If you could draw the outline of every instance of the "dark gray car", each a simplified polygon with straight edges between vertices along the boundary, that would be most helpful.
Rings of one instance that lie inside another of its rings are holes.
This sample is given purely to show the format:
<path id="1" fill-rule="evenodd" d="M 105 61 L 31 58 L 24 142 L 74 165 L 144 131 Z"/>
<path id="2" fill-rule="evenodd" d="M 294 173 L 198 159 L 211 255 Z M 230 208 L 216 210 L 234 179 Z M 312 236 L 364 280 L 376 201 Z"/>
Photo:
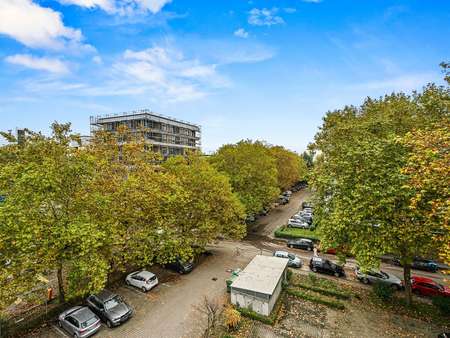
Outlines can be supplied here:
<path id="1" fill-rule="evenodd" d="M 101 325 L 100 319 L 91 311 L 88 307 L 76 306 L 60 314 L 58 318 L 58 323 L 60 327 L 64 329 L 73 337 L 78 338 L 82 338 L 89 337 L 96 333 L 100 329 Z"/>
<path id="2" fill-rule="evenodd" d="M 92 295 L 87 298 L 87 304 L 94 313 L 99 316 L 101 320 L 105 322 L 109 328 L 120 325 L 127 320 L 132 316 L 133 312 L 132 308 L 119 296 L 108 290 L 104 290 L 96 295 Z"/>

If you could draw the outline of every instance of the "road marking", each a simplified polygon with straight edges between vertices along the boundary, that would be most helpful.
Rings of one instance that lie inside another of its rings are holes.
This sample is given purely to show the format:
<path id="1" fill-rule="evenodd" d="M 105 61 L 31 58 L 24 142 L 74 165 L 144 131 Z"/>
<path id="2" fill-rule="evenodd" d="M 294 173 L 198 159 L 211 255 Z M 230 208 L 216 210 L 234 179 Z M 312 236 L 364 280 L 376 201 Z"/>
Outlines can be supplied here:
<path id="1" fill-rule="evenodd" d="M 69 337 L 68 334 L 67 334 L 58 327 L 58 326 L 54 324 L 53 323 L 52 328 L 56 331 L 61 335 L 64 337 Z"/>

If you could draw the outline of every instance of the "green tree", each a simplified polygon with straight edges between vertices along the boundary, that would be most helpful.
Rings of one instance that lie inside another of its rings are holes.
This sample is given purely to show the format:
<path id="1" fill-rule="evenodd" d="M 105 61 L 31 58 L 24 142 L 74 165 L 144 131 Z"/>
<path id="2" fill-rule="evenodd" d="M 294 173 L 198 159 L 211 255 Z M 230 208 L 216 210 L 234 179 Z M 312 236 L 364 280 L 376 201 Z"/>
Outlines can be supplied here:
<path id="1" fill-rule="evenodd" d="M 316 136 L 312 149 L 321 152 L 315 164 L 312 183 L 315 190 L 316 216 L 325 246 L 348 247 L 365 270 L 379 265 L 379 256 L 389 252 L 399 256 L 404 267 L 404 276 L 407 300 L 411 302 L 410 273 L 410 265 L 415 256 L 426 255 L 435 250 L 439 243 L 434 240 L 433 234 L 441 228 L 435 223 L 426 223 L 422 212 L 412 208 L 410 202 L 417 192 L 409 183 L 409 177 L 402 171 L 407 163 L 411 150 L 398 140 L 415 128 L 422 128 L 442 119 L 449 114 L 449 89 L 429 84 L 422 92 L 409 96 L 402 94 L 393 94 L 377 100 L 368 98 L 361 107 L 346 107 L 341 110 L 327 113 L 322 127 Z"/>
<path id="2" fill-rule="evenodd" d="M 409 151 L 409 155 L 405 166 L 402 170 L 402 173 L 408 176 L 408 184 L 414 193 L 410 201 L 410 208 L 417 211 L 423 217 L 423 221 L 427 228 L 437 229 L 432 238 L 436 241 L 441 259 L 446 263 L 450 265 L 450 188 L 449 180 L 450 174 L 450 119 L 445 117 L 442 121 L 422 130 L 414 130 L 403 137 L 400 142 L 408 147 Z"/>
<path id="3" fill-rule="evenodd" d="M 304 179 L 306 175 L 307 170 L 305 162 L 303 158 L 297 154 L 293 152 L 288 150 L 281 146 L 273 146 L 269 148 L 269 152 L 274 158 L 276 162 L 277 170 L 278 174 L 277 178 L 278 182 L 278 186 L 281 190 L 285 190 L 289 188 L 298 182 Z"/>
<path id="4" fill-rule="evenodd" d="M 8 303 L 22 291 L 29 291 L 37 283 L 35 275 L 56 272 L 59 288 L 60 301 L 63 302 L 67 292 L 69 297 L 77 296 L 89 290 L 101 288 L 105 283 L 109 265 L 98 252 L 108 234 L 100 228 L 96 218 L 88 212 L 88 206 L 94 197 L 86 187 L 94 174 L 94 162 L 83 152 L 69 146 L 70 142 L 77 141 L 78 137 L 70 133 L 70 125 L 53 123 L 52 127 L 53 133 L 51 138 L 28 132 L 26 139 L 20 144 L 11 144 L 1 149 L 2 166 L 0 170 L 0 194 L 6 197 L 5 202 L 0 205 L 0 250 L 4 256 L 11 260 L 11 264 L 1 270 L 2 287 L 0 289 L 2 302 Z"/>
<path id="5" fill-rule="evenodd" d="M 247 140 L 232 144 L 224 145 L 212 156 L 211 161 L 216 168 L 228 176 L 234 192 L 236 193 L 243 204 L 248 215 L 256 214 L 264 207 L 270 204 L 276 198 L 279 193 L 278 182 L 278 174 L 275 160 L 271 155 L 266 145 L 261 142 L 254 142 Z"/>
<path id="6" fill-rule="evenodd" d="M 206 245 L 220 236 L 237 239 L 243 238 L 246 230 L 244 222 L 245 210 L 238 197 L 233 192 L 228 177 L 218 171 L 204 158 L 197 154 L 192 153 L 184 157 L 179 156 L 168 159 L 163 165 L 167 173 L 175 177 L 179 186 L 183 189 L 183 198 L 177 198 L 174 208 L 169 212 L 176 217 L 171 227 L 166 227 L 165 231 L 170 234 L 171 242 L 178 244 L 167 249 L 159 260 L 165 263 L 169 259 L 173 259 L 175 254 L 179 256 L 191 256 L 197 250 L 202 251 Z M 194 251 L 186 253 L 186 249 Z"/>

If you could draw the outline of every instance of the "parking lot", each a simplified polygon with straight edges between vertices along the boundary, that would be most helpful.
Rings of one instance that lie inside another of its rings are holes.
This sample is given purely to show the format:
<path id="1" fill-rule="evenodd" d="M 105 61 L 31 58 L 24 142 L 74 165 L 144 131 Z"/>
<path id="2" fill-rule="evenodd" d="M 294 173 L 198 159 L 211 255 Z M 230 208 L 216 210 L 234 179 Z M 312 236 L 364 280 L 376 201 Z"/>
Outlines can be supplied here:
<path id="1" fill-rule="evenodd" d="M 208 248 L 212 254 L 204 259 L 190 274 L 184 275 L 164 271 L 164 278 L 160 275 L 162 271 L 154 271 L 160 278 L 160 283 L 157 287 L 146 293 L 124 284 L 114 291 L 121 295 L 135 310 L 134 316 L 127 322 L 121 326 L 110 330 L 104 325 L 96 337 L 176 338 L 181 337 L 200 337 L 206 325 L 206 320 L 200 312 L 199 307 L 204 297 L 227 299 L 225 281 L 230 275 L 231 270 L 238 268 L 244 268 L 251 259 L 257 254 L 271 255 L 274 250 L 287 250 L 285 241 L 272 238 L 273 231 L 295 213 L 304 198 L 308 196 L 307 191 L 300 191 L 292 196 L 291 203 L 273 210 L 270 214 L 258 220 L 245 240 L 240 242 L 222 241 Z M 29 337 L 55 338 L 69 336 L 55 324 Z M 308 263 L 313 253 L 297 249 L 288 249 L 303 260 L 304 266 L 296 272 L 305 274 L 309 273 Z M 362 284 L 355 280 L 353 272 L 356 262 L 350 258 L 345 267 L 347 282 Z M 402 271 L 400 267 L 383 263 L 381 268 L 402 278 Z M 414 270 L 412 274 L 431 277 L 436 280 L 444 279 L 442 273 L 431 273 Z M 322 255 L 331 260 L 337 260 L 334 255 Z"/>

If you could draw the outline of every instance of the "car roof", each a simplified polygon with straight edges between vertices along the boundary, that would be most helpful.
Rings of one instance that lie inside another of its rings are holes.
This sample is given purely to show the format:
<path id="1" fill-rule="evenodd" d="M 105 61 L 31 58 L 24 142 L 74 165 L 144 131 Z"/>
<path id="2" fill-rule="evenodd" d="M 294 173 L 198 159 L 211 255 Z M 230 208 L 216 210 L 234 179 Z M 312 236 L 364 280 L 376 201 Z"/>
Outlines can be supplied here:
<path id="1" fill-rule="evenodd" d="M 95 314 L 87 307 L 82 307 L 80 308 L 69 315 L 76 319 L 81 323 L 86 321 L 92 318 L 93 317 L 95 317 Z"/>
<path id="2" fill-rule="evenodd" d="M 412 279 L 416 282 L 420 282 L 431 283 L 435 284 L 435 283 L 431 278 L 416 276 L 412 276 Z"/>
<path id="3" fill-rule="evenodd" d="M 274 254 L 283 254 L 287 255 L 290 254 L 286 251 L 283 251 L 279 250 L 274 252 L 276 253 Z"/>
<path id="4" fill-rule="evenodd" d="M 116 294 L 106 289 L 105 289 L 100 292 L 101 293 L 96 294 L 96 297 L 100 300 L 104 302 L 105 302 L 117 296 Z"/>
<path id="5" fill-rule="evenodd" d="M 142 270 L 135 274 L 142 277 L 146 279 L 152 278 L 152 277 L 156 275 L 151 272 L 144 270 Z"/>
<path id="6" fill-rule="evenodd" d="M 310 239 L 303 238 L 299 238 L 298 241 L 311 242 L 312 244 L 312 240 Z"/>

